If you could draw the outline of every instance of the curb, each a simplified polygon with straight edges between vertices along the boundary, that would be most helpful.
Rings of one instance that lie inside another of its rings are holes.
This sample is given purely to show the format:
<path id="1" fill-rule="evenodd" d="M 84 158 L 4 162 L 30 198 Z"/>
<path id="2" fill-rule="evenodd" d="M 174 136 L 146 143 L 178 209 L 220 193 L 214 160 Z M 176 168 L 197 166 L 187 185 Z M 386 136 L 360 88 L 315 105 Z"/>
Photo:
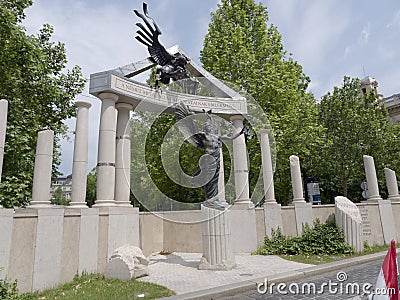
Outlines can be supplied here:
<path id="1" fill-rule="evenodd" d="M 301 279 L 337 270 L 371 262 L 386 257 L 387 251 L 382 252 L 351 258 L 341 260 L 336 262 L 332 262 L 287 272 L 280 273 L 259 278 L 252 279 L 221 286 L 173 296 L 161 299 L 176 300 L 214 300 L 229 296 L 233 296 L 242 293 L 248 292 L 256 289 L 258 283 L 262 283 L 266 280 L 271 283 L 275 283 L 286 282 Z M 396 251 L 399 255 L 400 250 Z"/>

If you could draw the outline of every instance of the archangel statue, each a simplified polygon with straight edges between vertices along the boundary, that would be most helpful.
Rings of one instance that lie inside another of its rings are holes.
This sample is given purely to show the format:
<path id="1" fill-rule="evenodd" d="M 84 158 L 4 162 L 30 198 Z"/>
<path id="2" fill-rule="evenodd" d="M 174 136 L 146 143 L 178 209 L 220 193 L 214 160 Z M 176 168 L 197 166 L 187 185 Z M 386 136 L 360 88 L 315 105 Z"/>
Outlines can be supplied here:
<path id="1" fill-rule="evenodd" d="M 223 140 L 232 140 L 237 138 L 244 132 L 244 128 L 239 132 L 230 137 L 219 135 L 215 119 L 210 111 L 205 112 L 209 120 L 204 124 L 203 131 L 198 131 L 197 122 L 193 119 L 194 114 L 187 106 L 179 102 L 175 107 L 175 115 L 177 120 L 177 124 L 179 129 L 193 146 L 204 149 L 206 154 L 201 157 L 198 167 L 192 175 L 192 181 L 197 180 L 204 183 L 204 178 L 208 179 L 205 184 L 201 186 L 202 189 L 205 194 L 205 200 L 202 204 L 207 207 L 219 210 L 224 210 L 225 208 L 219 200 L 218 189 L 218 183 L 220 168 L 220 153 Z"/>
<path id="2" fill-rule="evenodd" d="M 151 61 L 157 64 L 156 77 L 156 87 L 158 87 L 160 82 L 164 84 L 170 83 L 170 80 L 176 81 L 191 78 L 185 67 L 189 59 L 183 55 L 179 54 L 175 56 L 170 54 L 159 41 L 158 37 L 162 34 L 154 19 L 149 16 L 148 11 L 147 4 L 143 2 L 143 11 L 144 15 L 136 10 L 133 10 L 137 16 L 142 19 L 146 27 L 140 23 L 136 23 L 140 30 L 137 31 L 136 39 L 147 47 L 149 52 Z"/>

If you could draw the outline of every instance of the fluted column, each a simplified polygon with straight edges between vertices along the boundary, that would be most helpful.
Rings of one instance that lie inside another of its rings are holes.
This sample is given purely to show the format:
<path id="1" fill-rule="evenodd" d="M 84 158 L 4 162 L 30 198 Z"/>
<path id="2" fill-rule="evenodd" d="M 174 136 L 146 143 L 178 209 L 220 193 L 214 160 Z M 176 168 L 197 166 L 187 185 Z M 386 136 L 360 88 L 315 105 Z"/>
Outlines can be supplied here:
<path id="1" fill-rule="evenodd" d="M 115 206 L 114 194 L 115 186 L 115 157 L 116 121 L 116 115 L 115 104 L 118 99 L 118 96 L 112 93 L 102 93 L 98 96 L 102 100 L 99 131 L 98 154 L 97 175 L 96 190 L 97 198 L 94 207 L 102 207 Z"/>
<path id="2" fill-rule="evenodd" d="M 2 169 L 3 165 L 4 151 L 6 132 L 7 122 L 8 104 L 8 101 L 1 98 L 0 103 L 0 182 L 1 184 Z M 0 208 L 2 208 L 1 204 L 0 203 Z"/>
<path id="3" fill-rule="evenodd" d="M 392 170 L 388 168 L 384 168 L 384 170 L 386 181 L 388 193 L 388 200 L 390 200 L 393 202 L 400 202 L 400 197 L 398 188 L 398 184 L 396 175 L 395 171 Z"/>
<path id="4" fill-rule="evenodd" d="M 303 187 L 301 173 L 299 157 L 294 155 L 293 155 L 289 157 L 290 162 L 290 166 L 293 194 L 293 202 L 305 202 L 303 191 Z"/>
<path id="5" fill-rule="evenodd" d="M 378 200 L 382 199 L 379 193 L 378 181 L 377 180 L 376 171 L 373 157 L 372 156 L 364 155 L 363 158 L 364 162 L 364 166 L 366 175 L 368 191 L 368 196 L 367 200 Z"/>
<path id="6" fill-rule="evenodd" d="M 88 114 L 91 104 L 83 101 L 79 101 L 75 103 L 77 110 L 75 136 L 73 160 L 72 181 L 72 192 L 70 206 L 76 208 L 87 208 L 86 201 L 87 168 L 88 162 Z"/>
<path id="7" fill-rule="evenodd" d="M 263 178 L 265 198 L 265 203 L 276 203 L 274 188 L 273 172 L 271 152 L 269 143 L 268 130 L 261 130 L 260 135 L 261 133 L 261 146 L 262 158 Z"/>
<path id="8" fill-rule="evenodd" d="M 38 138 L 37 142 L 35 159 L 33 181 L 32 195 L 32 199 L 29 206 L 31 208 L 42 208 L 51 207 L 50 197 L 50 193 L 52 170 L 53 154 L 54 132 L 51 130 L 46 130 L 38 132 Z"/>
<path id="9" fill-rule="evenodd" d="M 235 173 L 235 181 L 236 199 L 235 204 L 250 204 L 249 189 L 249 173 L 248 166 L 247 153 L 244 134 L 240 135 L 240 136 L 233 140 L 234 171 Z M 230 118 L 236 131 L 234 134 L 238 133 L 242 130 L 243 126 L 243 116 L 237 115 Z"/>
<path id="10" fill-rule="evenodd" d="M 116 107 L 118 111 L 117 120 L 116 145 L 116 149 L 115 190 L 115 201 L 118 206 L 124 206 L 131 207 L 130 198 L 130 174 L 131 148 L 130 121 L 130 112 L 133 108 L 132 105 L 125 103 L 117 103 Z"/>

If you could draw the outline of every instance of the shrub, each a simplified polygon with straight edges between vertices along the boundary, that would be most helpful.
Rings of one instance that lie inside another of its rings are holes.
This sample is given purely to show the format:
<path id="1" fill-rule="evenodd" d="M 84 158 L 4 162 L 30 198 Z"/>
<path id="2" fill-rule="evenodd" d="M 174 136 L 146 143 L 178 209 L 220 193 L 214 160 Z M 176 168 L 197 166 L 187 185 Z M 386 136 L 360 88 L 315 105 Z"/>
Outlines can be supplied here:
<path id="1" fill-rule="evenodd" d="M 18 292 L 17 285 L 17 281 L 11 282 L 8 281 L 7 278 L 5 279 L 0 279 L 0 299 L 4 299 L 11 300 L 18 299 Z"/>
<path id="2" fill-rule="evenodd" d="M 334 255 L 353 254 L 354 252 L 353 248 L 346 243 L 342 229 L 338 228 L 334 222 L 330 221 L 323 223 L 316 219 L 312 228 L 307 224 L 303 224 L 303 234 L 299 237 L 294 237 L 284 236 L 280 228 L 276 230 L 272 230 L 271 239 L 267 235 L 264 240 L 264 245 L 255 253 L 265 255 Z"/>

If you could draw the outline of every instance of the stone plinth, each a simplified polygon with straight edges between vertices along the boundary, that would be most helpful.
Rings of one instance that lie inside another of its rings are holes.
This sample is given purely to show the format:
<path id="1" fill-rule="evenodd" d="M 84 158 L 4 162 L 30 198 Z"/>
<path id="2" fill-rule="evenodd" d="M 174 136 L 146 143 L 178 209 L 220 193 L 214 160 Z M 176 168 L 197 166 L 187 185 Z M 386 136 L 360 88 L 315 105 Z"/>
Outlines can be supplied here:
<path id="1" fill-rule="evenodd" d="M 398 184 L 396 175 L 395 171 L 392 170 L 388 168 L 384 168 L 384 170 L 386 181 L 388 192 L 388 200 L 391 200 L 391 202 L 400 202 L 400 197 L 398 188 Z"/>
<path id="2" fill-rule="evenodd" d="M 204 220 L 202 225 L 203 247 L 203 256 L 200 261 L 198 269 L 203 270 L 229 270 L 236 265 L 231 245 L 231 237 L 229 217 L 229 212 L 226 210 L 222 212 L 221 211 L 205 207 L 202 205 L 201 209 Z"/>
<path id="3" fill-rule="evenodd" d="M 382 199 L 379 193 L 379 189 L 378 184 L 374 160 L 372 156 L 364 155 L 363 157 L 364 163 L 364 167 L 367 181 L 368 191 L 368 195 L 367 200 L 370 201 L 376 201 Z"/>
<path id="4" fill-rule="evenodd" d="M 51 199 L 50 193 L 52 170 L 53 153 L 54 133 L 52 130 L 47 130 L 38 132 L 38 137 L 36 151 L 34 170 L 33 180 L 32 195 L 32 199 L 29 206 L 31 208 L 35 208 L 50 207 L 50 197 Z"/>
<path id="5" fill-rule="evenodd" d="M 296 225 L 297 235 L 301 235 L 302 233 L 303 228 L 303 224 L 307 224 L 310 226 L 314 225 L 313 224 L 314 217 L 313 216 L 312 205 L 311 203 L 307 203 L 304 201 L 295 201 L 297 202 L 294 202 Z"/>
<path id="6" fill-rule="evenodd" d="M 76 208 L 87 208 L 86 201 L 87 166 L 88 162 L 88 112 L 91 105 L 89 102 L 79 101 L 75 103 L 77 110 L 75 134 L 74 152 L 73 157 L 72 180 L 72 190 L 70 206 Z"/>
<path id="7" fill-rule="evenodd" d="M 281 205 L 273 202 L 265 202 L 263 206 L 264 211 L 265 229 L 266 235 L 271 238 L 272 228 L 276 231 L 279 227 L 282 231 L 283 229 L 283 225 L 281 209 Z"/>
<path id="8" fill-rule="evenodd" d="M 393 213 L 392 206 L 390 201 L 380 199 L 378 202 L 379 211 L 381 222 L 384 241 L 384 243 L 388 245 L 390 244 L 392 240 L 397 241 L 397 237 Z"/>
<path id="9" fill-rule="evenodd" d="M 3 269 L 0 269 L 0 279 L 4 279 L 7 276 L 9 268 L 10 254 L 12 238 L 13 225 L 13 221 L 14 209 L 0 209 L 0 230 L 1 234 L 0 243 L 0 267 Z"/>
<path id="10" fill-rule="evenodd" d="M 356 252 L 363 252 L 363 238 L 362 221 L 362 217 L 359 208 L 355 204 L 345 197 L 339 196 L 335 198 L 335 218 L 337 226 L 343 229 L 345 237 L 347 243 L 354 248 Z"/>
<path id="11" fill-rule="evenodd" d="M 292 183 L 293 197 L 293 202 L 305 202 L 303 191 L 303 187 L 301 173 L 299 157 L 297 156 L 293 155 L 289 157 L 290 163 L 291 179 Z"/>

